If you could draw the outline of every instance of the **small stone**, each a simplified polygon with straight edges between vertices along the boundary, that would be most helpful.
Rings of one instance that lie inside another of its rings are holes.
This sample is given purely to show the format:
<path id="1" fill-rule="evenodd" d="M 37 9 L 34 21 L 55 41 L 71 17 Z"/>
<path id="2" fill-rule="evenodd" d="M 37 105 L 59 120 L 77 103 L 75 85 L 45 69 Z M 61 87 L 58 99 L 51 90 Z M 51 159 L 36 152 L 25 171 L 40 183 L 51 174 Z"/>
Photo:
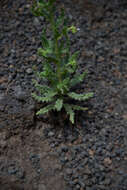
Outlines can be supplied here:
<path id="1" fill-rule="evenodd" d="M 8 170 L 8 174 L 12 175 L 17 173 L 18 171 L 18 170 L 15 166 L 11 165 L 13 166 L 9 166 Z"/>
<path id="2" fill-rule="evenodd" d="M 29 67 L 26 71 L 28 75 L 29 73 L 29 75 L 33 73 L 33 70 L 30 68 Z"/>
<path id="3" fill-rule="evenodd" d="M 66 157 L 61 157 L 60 162 L 61 160 L 61 163 L 65 164 L 68 160 L 68 158 Z"/>
<path id="4" fill-rule="evenodd" d="M 16 86 L 14 90 L 16 99 L 23 101 L 26 100 L 26 94 L 20 86 Z"/>
<path id="5" fill-rule="evenodd" d="M 59 164 L 55 164 L 54 167 L 55 170 L 61 170 L 62 168 L 63 167 Z"/>
<path id="6" fill-rule="evenodd" d="M 23 171 L 18 171 L 17 173 L 16 171 L 16 176 L 20 179 L 24 179 L 25 175 L 25 172 Z"/>
<path id="7" fill-rule="evenodd" d="M 4 77 L 3 77 L 1 78 L 0 79 L 0 84 L 1 84 L 8 81 L 8 79 Z"/>
<path id="8" fill-rule="evenodd" d="M 114 81 L 116 85 L 120 85 L 121 81 L 118 79 L 117 79 Z"/>
<path id="9" fill-rule="evenodd" d="M 80 190 L 80 185 L 78 183 L 76 186 L 76 190 Z"/>
<path id="10" fill-rule="evenodd" d="M 107 158 L 104 159 L 104 163 L 107 167 L 107 165 L 111 165 L 112 161 L 111 159 L 107 157 Z"/>
<path id="11" fill-rule="evenodd" d="M 63 152 L 67 152 L 68 151 L 68 147 L 66 145 L 62 145 L 61 148 L 61 149 Z"/>
<path id="12" fill-rule="evenodd" d="M 52 148 L 53 148 L 57 145 L 55 143 L 51 143 L 50 146 Z"/>
<path id="13" fill-rule="evenodd" d="M 40 168 L 38 169 L 37 170 L 38 175 L 39 174 L 42 173 L 42 169 Z"/>
<path id="14" fill-rule="evenodd" d="M 71 170 L 73 169 L 67 168 L 66 170 L 66 174 L 69 175 L 71 175 L 73 171 Z"/>
<path id="15" fill-rule="evenodd" d="M 94 151 L 93 150 L 89 150 L 89 154 L 92 158 L 94 155 Z"/>
<path id="16" fill-rule="evenodd" d="M 37 19 L 39 18 L 34 18 L 34 21 L 33 22 L 35 26 L 39 26 L 40 24 L 39 20 Z"/>
<path id="17" fill-rule="evenodd" d="M 85 168 L 84 169 L 84 174 L 88 174 L 87 175 L 91 174 L 91 172 L 89 168 L 87 167 Z"/>
<path id="18" fill-rule="evenodd" d="M 111 183 L 111 179 L 109 178 L 108 178 L 104 180 L 103 184 L 108 185 L 112 184 Z"/>
<path id="19" fill-rule="evenodd" d="M 124 173 L 121 169 L 120 171 L 119 169 L 118 174 L 123 175 Z"/>
<path id="20" fill-rule="evenodd" d="M 26 4 L 26 8 L 30 8 L 31 5 L 30 4 Z"/>
<path id="21" fill-rule="evenodd" d="M 44 22 L 44 17 L 42 16 L 40 16 L 40 21 L 43 22 Z"/>
<path id="22" fill-rule="evenodd" d="M 49 138 L 50 137 L 51 137 L 55 135 L 55 133 L 51 131 L 48 133 Z"/>
<path id="23" fill-rule="evenodd" d="M 78 182 L 82 188 L 86 188 L 84 187 L 86 186 L 84 181 L 80 180 Z"/>
<path id="24" fill-rule="evenodd" d="M 5 90 L 7 88 L 5 84 L 1 84 L 0 86 L 0 90 Z"/>

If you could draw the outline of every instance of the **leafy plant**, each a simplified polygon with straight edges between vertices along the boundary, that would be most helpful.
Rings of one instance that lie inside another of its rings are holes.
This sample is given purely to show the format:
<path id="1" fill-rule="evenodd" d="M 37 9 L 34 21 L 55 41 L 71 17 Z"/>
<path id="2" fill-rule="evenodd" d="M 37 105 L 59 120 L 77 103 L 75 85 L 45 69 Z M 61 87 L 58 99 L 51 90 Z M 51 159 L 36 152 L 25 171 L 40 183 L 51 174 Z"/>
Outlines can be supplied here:
<path id="1" fill-rule="evenodd" d="M 65 14 L 62 8 L 59 14 L 55 7 L 55 0 L 40 0 L 39 2 L 35 2 L 32 8 L 33 14 L 36 16 L 43 16 L 50 25 L 50 32 L 52 32 L 51 40 L 47 36 L 47 29 L 43 29 L 41 38 L 42 42 L 42 48 L 38 48 L 38 53 L 43 59 L 42 65 L 43 67 L 42 71 L 36 73 L 37 77 L 41 80 L 43 80 L 43 84 L 39 83 L 38 80 L 33 80 L 35 86 L 39 93 L 40 94 L 32 93 L 32 96 L 38 101 L 47 104 L 37 112 L 37 115 L 46 113 L 52 110 L 61 111 L 63 108 L 67 113 L 71 122 L 74 123 L 74 118 L 75 110 L 86 110 L 86 108 L 70 103 L 68 99 L 73 99 L 77 101 L 83 101 L 87 100 L 93 96 L 93 93 L 78 94 L 72 91 L 72 87 L 83 81 L 85 76 L 87 72 L 80 74 L 77 71 L 78 66 L 77 62 L 78 52 L 72 54 L 70 50 L 70 45 L 69 32 L 74 33 L 78 30 L 73 26 L 69 27 L 67 21 Z"/>

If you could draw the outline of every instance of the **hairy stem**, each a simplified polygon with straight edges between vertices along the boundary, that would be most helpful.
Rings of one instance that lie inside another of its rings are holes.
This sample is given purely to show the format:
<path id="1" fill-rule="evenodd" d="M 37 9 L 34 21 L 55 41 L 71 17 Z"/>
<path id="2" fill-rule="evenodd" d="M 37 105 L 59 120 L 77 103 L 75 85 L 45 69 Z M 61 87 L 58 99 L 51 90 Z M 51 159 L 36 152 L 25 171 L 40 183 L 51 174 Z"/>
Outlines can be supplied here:
<path id="1" fill-rule="evenodd" d="M 59 41 L 57 37 L 56 38 L 57 34 L 56 36 L 57 32 L 58 32 L 56 27 L 54 26 L 56 25 L 55 22 L 55 13 L 52 7 L 50 20 L 51 24 L 51 28 L 53 32 L 53 36 L 55 47 L 55 54 L 58 61 L 57 60 L 56 66 L 56 70 L 59 82 L 61 82 L 62 78 L 61 77 L 61 70 L 60 65 L 61 67 L 60 63 L 61 59 L 60 60 L 59 49 L 59 44 L 58 43 Z"/>

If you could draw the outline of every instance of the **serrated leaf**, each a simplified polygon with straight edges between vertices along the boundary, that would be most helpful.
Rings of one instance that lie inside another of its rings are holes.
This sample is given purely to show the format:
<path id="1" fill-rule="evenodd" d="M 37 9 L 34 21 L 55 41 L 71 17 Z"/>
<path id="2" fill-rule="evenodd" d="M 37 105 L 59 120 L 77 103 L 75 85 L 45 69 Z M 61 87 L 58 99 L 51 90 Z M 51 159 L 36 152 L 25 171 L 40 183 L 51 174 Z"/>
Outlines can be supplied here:
<path id="1" fill-rule="evenodd" d="M 41 109 L 35 114 L 38 115 L 44 114 L 54 109 L 54 104 L 49 104 L 51 105 L 48 105 Z"/>
<path id="2" fill-rule="evenodd" d="M 53 101 L 54 96 L 58 93 L 56 92 L 53 91 L 43 94 L 43 96 L 39 96 L 34 93 L 32 93 L 32 97 L 36 100 L 40 102 L 48 102 Z"/>
<path id="3" fill-rule="evenodd" d="M 36 80 L 32 80 L 33 83 L 37 89 L 41 94 L 44 93 L 45 93 L 51 90 L 50 89 L 47 85 L 40 85 Z"/>
<path id="4" fill-rule="evenodd" d="M 69 30 L 67 31 L 71 31 L 73 34 L 77 32 L 77 28 L 73 25 L 67 29 Z"/>
<path id="5" fill-rule="evenodd" d="M 70 86 L 72 87 L 83 81 L 86 75 L 87 75 L 87 71 L 86 71 L 81 74 L 76 74 L 70 81 Z"/>
<path id="6" fill-rule="evenodd" d="M 77 58 L 78 52 L 76 52 L 72 55 L 71 55 L 66 66 L 67 71 L 70 73 L 74 73 L 76 71 L 77 67 Z"/>
<path id="7" fill-rule="evenodd" d="M 84 107 L 76 105 L 71 105 L 73 110 L 74 110 L 81 111 L 79 110 L 85 111 L 89 109 L 86 107 Z"/>
<path id="8" fill-rule="evenodd" d="M 92 97 L 93 97 L 93 93 L 80 94 L 74 93 L 76 92 L 70 92 L 72 93 L 68 93 L 68 96 L 76 100 L 82 101 L 83 100 L 87 100 Z"/>
<path id="9" fill-rule="evenodd" d="M 59 17 L 57 18 L 56 23 L 57 28 L 58 27 L 62 24 L 63 24 L 65 14 L 64 16 L 64 9 L 61 9 L 61 13 Z"/>
<path id="10" fill-rule="evenodd" d="M 60 92 L 61 90 L 62 95 L 63 94 L 69 90 L 69 78 L 67 78 L 65 79 L 59 83 L 57 84 L 57 88 Z"/>
<path id="11" fill-rule="evenodd" d="M 51 55 L 52 51 L 51 49 L 47 47 L 46 49 L 38 48 L 38 51 L 37 52 L 39 56 L 42 56 L 47 58 L 50 53 Z"/>
<path id="12" fill-rule="evenodd" d="M 69 113 L 69 118 L 72 123 L 73 125 L 74 123 L 74 116 L 75 114 L 71 106 L 72 105 L 66 104 L 64 104 L 64 107 L 67 113 L 68 115 Z"/>
<path id="13" fill-rule="evenodd" d="M 58 99 L 55 104 L 55 108 L 58 112 L 59 111 L 62 109 L 63 105 L 63 99 Z"/>
<path id="14" fill-rule="evenodd" d="M 41 41 L 42 39 L 42 44 L 44 48 L 48 48 L 50 44 L 48 43 L 51 42 L 47 39 L 46 34 L 46 30 L 44 30 L 43 32 L 42 30 Z"/>
<path id="15" fill-rule="evenodd" d="M 47 3 L 43 1 L 39 2 L 34 1 L 33 5 L 31 11 L 32 9 L 32 13 L 36 16 L 43 16 L 47 18 L 48 20 L 49 15 L 49 11 L 47 9 Z"/>
<path id="16" fill-rule="evenodd" d="M 73 53 L 70 58 L 69 61 L 72 66 L 73 64 L 73 62 L 76 61 L 79 54 L 78 50 L 77 52 Z"/>

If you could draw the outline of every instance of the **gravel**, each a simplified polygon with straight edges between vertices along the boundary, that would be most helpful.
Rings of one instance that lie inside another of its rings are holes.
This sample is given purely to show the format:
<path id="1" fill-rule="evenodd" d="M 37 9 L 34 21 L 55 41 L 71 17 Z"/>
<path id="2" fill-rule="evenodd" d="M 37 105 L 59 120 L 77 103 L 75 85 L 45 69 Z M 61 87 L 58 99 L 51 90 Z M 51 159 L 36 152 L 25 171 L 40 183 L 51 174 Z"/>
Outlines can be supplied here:
<path id="1" fill-rule="evenodd" d="M 66 123 L 64 128 L 55 127 L 51 125 L 46 125 L 43 130 L 38 132 L 37 126 L 43 127 L 42 118 L 35 118 L 35 112 L 36 106 L 29 96 L 34 89 L 32 83 L 33 73 L 32 66 L 35 65 L 41 70 L 41 60 L 36 55 L 37 48 L 40 47 L 40 35 L 45 23 L 44 17 L 36 18 L 30 12 L 30 4 L 25 2 L 25 0 L 20 1 L 18 0 L 15 3 L 7 1 L 0 4 L 0 27 L 1 33 L 0 38 L 1 42 L 0 47 L 1 58 L 0 67 L 0 118 L 1 124 L 0 129 L 5 130 L 8 126 L 12 129 L 19 128 L 24 130 L 24 136 L 20 134 L 21 142 L 20 149 L 17 148 L 18 143 L 15 139 L 12 147 L 10 142 L 12 137 L 16 135 L 16 131 L 9 133 L 10 137 L 6 140 L 1 138 L 0 152 L 4 159 L 0 158 L 0 177 L 7 176 L 14 177 L 14 181 L 18 180 L 23 183 L 22 187 L 27 188 L 27 182 L 31 183 L 36 190 L 49 190 L 54 184 L 55 190 L 117 190 L 127 190 L 127 131 L 127 72 L 127 39 L 126 34 L 127 30 L 126 21 L 127 14 L 126 7 L 126 1 L 94 1 L 88 0 L 85 5 L 83 0 L 73 2 L 65 0 L 63 2 L 68 16 L 80 31 L 76 35 L 71 37 L 72 51 L 80 50 L 79 65 L 79 72 L 88 69 L 88 74 L 85 80 L 77 90 L 94 92 L 94 96 L 90 101 L 85 103 L 88 108 L 88 112 L 76 113 L 77 122 L 73 127 Z M 31 129 L 31 125 L 35 127 L 32 130 L 30 139 L 25 130 L 26 126 Z M 55 152 L 55 156 L 46 157 L 48 149 Z M 57 177 L 65 181 L 64 185 L 58 186 L 60 183 Z M 22 153 L 20 156 L 20 163 L 17 156 L 18 149 Z M 46 140 L 42 149 L 41 145 L 42 139 Z M 52 184 L 51 181 L 54 176 L 56 177 Z M 46 178 L 44 185 L 41 180 Z M 57 156 L 57 165 L 54 157 Z M 87 12 L 85 12 L 85 6 L 87 6 Z M 11 151 L 13 156 L 9 155 Z M 24 143 L 24 151 L 22 149 Z M 47 163 L 49 166 L 45 168 Z M 23 153 L 28 150 L 28 153 Z M 27 165 L 24 161 L 27 160 Z M 49 147 L 45 144 L 48 143 Z"/>

